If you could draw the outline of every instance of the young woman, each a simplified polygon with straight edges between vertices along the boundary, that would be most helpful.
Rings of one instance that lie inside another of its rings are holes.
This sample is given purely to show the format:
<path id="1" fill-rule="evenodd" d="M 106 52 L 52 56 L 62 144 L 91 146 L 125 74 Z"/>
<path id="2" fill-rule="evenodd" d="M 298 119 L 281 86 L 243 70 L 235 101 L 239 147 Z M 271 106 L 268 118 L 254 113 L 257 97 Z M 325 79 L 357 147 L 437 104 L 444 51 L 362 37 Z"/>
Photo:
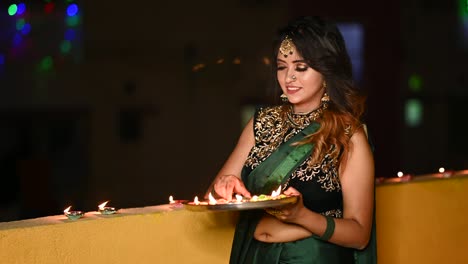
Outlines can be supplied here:
<path id="1" fill-rule="evenodd" d="M 353 84 L 350 60 L 341 34 L 334 24 L 317 17 L 299 17 L 280 31 L 274 49 L 277 86 L 282 93 L 283 104 L 258 109 L 243 131 L 236 147 L 215 179 L 209 191 L 230 201 L 234 192 L 248 197 L 254 194 L 269 194 L 281 184 L 284 194 L 298 196 L 298 202 L 284 207 L 242 212 L 236 229 L 231 256 L 231 263 L 355 263 L 355 253 L 368 247 L 373 224 L 374 190 L 374 168 L 373 157 L 361 119 L 364 109 L 364 98 Z M 371 257 L 360 263 L 375 263 L 375 258 Z"/>

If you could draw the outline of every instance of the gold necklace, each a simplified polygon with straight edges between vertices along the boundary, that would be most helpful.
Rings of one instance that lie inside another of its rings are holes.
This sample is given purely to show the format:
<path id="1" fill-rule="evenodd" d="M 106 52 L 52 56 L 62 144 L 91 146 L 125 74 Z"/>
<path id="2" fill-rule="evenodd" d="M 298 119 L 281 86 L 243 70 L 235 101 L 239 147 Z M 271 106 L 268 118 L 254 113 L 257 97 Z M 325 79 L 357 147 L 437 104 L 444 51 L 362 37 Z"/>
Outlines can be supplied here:
<path id="1" fill-rule="evenodd" d="M 322 115 L 323 111 L 324 108 L 325 110 L 325 104 L 322 104 L 317 108 L 308 113 L 300 114 L 295 114 L 297 115 L 305 117 L 311 121 L 316 121 Z M 293 108 L 292 105 L 287 113 L 287 116 L 288 120 L 294 128 L 300 127 L 302 125 L 303 127 L 304 123 L 305 122 L 302 122 L 303 124 L 298 124 L 294 119 L 292 115 L 293 113 Z"/>

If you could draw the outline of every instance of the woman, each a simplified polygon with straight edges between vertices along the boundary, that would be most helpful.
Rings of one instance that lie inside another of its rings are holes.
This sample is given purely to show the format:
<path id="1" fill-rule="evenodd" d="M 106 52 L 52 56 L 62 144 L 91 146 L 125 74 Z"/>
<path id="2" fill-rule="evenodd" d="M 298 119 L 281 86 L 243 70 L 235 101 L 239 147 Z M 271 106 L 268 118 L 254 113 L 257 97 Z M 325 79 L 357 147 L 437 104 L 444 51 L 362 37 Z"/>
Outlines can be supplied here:
<path id="1" fill-rule="evenodd" d="M 231 263 L 355 263 L 355 254 L 368 246 L 373 223 L 374 191 L 374 169 L 373 156 L 361 120 L 364 109 L 364 99 L 353 84 L 350 60 L 341 34 L 334 24 L 317 17 L 299 17 L 280 31 L 274 47 L 274 53 L 277 83 L 282 92 L 283 104 L 259 109 L 243 130 L 237 145 L 215 179 L 209 191 L 228 200 L 236 193 L 249 197 L 254 194 L 267 194 L 281 185 L 285 195 L 298 195 L 298 202 L 284 207 L 242 212 L 236 229 L 231 256 Z"/>

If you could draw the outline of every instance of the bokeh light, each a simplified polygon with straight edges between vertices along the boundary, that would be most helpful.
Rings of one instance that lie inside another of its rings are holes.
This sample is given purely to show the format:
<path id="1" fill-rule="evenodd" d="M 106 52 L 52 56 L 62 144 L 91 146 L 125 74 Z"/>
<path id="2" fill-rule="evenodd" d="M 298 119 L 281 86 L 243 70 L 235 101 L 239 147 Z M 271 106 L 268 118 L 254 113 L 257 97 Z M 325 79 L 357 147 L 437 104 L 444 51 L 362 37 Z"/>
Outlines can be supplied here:
<path id="1" fill-rule="evenodd" d="M 10 16 L 14 16 L 17 13 L 18 7 L 16 4 L 11 4 L 8 8 L 8 13 Z"/>
<path id="2" fill-rule="evenodd" d="M 64 34 L 64 38 L 67 40 L 71 41 L 75 39 L 76 37 L 76 31 L 73 29 L 70 28 L 66 30 Z"/>
<path id="3" fill-rule="evenodd" d="M 25 23 L 22 29 L 21 28 L 21 33 L 24 35 L 30 34 L 29 33 L 31 30 L 31 25 L 29 23 Z"/>
<path id="4" fill-rule="evenodd" d="M 417 74 L 411 74 L 408 80 L 408 85 L 411 91 L 415 92 L 419 92 L 423 89 L 422 88 L 423 81 L 421 76 Z"/>
<path id="5" fill-rule="evenodd" d="M 71 16 L 75 16 L 78 12 L 78 6 L 75 4 L 70 4 L 67 8 L 66 12 L 68 16 L 73 17 Z"/>
<path id="6" fill-rule="evenodd" d="M 26 10 L 26 5 L 23 3 L 21 3 L 17 5 L 17 10 L 16 14 L 18 15 L 22 15 Z"/>
<path id="7" fill-rule="evenodd" d="M 423 106 L 420 100 L 418 99 L 410 99 L 406 101 L 405 108 L 405 121 L 407 126 L 414 127 L 418 126 L 422 123 L 423 111 Z"/>
<path id="8" fill-rule="evenodd" d="M 47 3 L 44 7 L 44 12 L 48 14 L 52 13 L 55 7 L 54 3 L 50 2 L 51 3 Z"/>
<path id="9" fill-rule="evenodd" d="M 16 22 L 16 28 L 19 32 L 20 31 L 24 28 L 25 24 L 25 21 L 22 17 L 20 20 L 19 18 Z"/>
<path id="10" fill-rule="evenodd" d="M 68 16 L 65 20 L 66 25 L 70 27 L 73 27 L 78 25 L 80 21 L 80 20 L 79 16 Z"/>
<path id="11" fill-rule="evenodd" d="M 65 54 L 70 52 L 71 48 L 71 42 L 67 40 L 63 40 L 60 45 L 60 50 L 62 54 Z"/>
<path id="12" fill-rule="evenodd" d="M 43 71 L 47 71 L 51 69 L 53 66 L 53 61 L 51 57 L 49 56 L 45 56 L 41 61 L 39 67 L 39 69 Z"/>
<path id="13" fill-rule="evenodd" d="M 12 42 L 14 47 L 15 47 L 21 44 L 23 39 L 21 35 L 22 34 L 16 33 L 15 34 L 13 38 L 13 41 Z"/>

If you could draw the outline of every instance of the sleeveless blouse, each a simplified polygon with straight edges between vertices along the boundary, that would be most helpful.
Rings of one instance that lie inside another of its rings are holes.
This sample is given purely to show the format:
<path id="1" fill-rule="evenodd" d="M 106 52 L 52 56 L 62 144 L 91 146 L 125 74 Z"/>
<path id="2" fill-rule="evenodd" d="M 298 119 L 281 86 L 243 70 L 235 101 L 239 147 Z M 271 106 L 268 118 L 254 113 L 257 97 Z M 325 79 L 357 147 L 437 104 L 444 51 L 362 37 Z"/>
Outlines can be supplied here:
<path id="1" fill-rule="evenodd" d="M 365 250 L 355 250 L 320 240 L 312 236 L 307 238 L 291 242 L 275 243 L 260 242 L 252 237 L 259 220 L 264 213 L 262 210 L 240 211 L 239 219 L 236 227 L 229 264 L 238 264 L 283 263 L 308 264 L 376 264 L 376 247 L 375 224 L 373 226 L 370 243 Z M 320 214 L 337 218 L 343 218 L 343 205 L 342 190 L 338 172 L 339 162 L 331 155 L 332 147 L 321 161 L 314 164 L 309 157 L 290 175 L 288 181 L 282 187 L 283 191 L 290 186 L 295 188 L 302 194 L 305 207 Z M 242 172 L 242 178 L 245 182 L 247 177 L 251 176 L 251 171 L 264 161 L 282 144 L 305 128 L 317 118 L 317 112 L 312 112 L 308 114 L 285 114 L 281 112 L 281 106 L 259 108 L 254 115 L 254 128 L 255 144 L 249 153 Z"/>
<path id="2" fill-rule="evenodd" d="M 304 206 L 308 209 L 327 216 L 341 218 L 343 207 L 341 187 L 338 174 L 338 164 L 336 158 L 332 158 L 329 152 L 324 157 L 321 162 L 314 164 L 311 161 L 311 157 L 307 158 L 290 176 L 286 184 L 281 188 L 284 190 L 291 186 L 298 190 L 303 196 Z M 274 107 L 261 108 L 255 112 L 254 121 L 254 127 L 255 145 L 251 150 L 245 163 L 245 169 L 251 171 L 269 156 L 279 145 L 283 143 L 313 122 L 312 116 L 314 112 L 307 114 L 292 114 L 287 118 L 282 118 L 279 105 Z"/>

